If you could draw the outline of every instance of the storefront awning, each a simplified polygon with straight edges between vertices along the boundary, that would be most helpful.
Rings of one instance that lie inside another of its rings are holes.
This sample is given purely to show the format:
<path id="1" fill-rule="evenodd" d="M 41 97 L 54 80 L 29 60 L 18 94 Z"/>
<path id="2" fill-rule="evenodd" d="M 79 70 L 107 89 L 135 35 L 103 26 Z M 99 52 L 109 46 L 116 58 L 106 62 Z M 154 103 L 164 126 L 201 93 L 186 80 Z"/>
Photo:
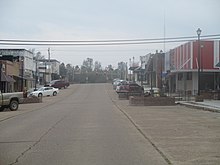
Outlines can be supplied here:
<path id="1" fill-rule="evenodd" d="M 35 81 L 35 78 L 25 77 L 20 76 L 16 76 L 14 75 L 15 78 L 17 78 L 30 81 Z"/>
<path id="2" fill-rule="evenodd" d="M 4 82 L 16 82 L 13 78 L 7 75 L 3 72 L 1 74 L 1 81 Z"/>
<path id="3" fill-rule="evenodd" d="M 219 67 L 220 67 L 220 62 L 214 66 Z"/>

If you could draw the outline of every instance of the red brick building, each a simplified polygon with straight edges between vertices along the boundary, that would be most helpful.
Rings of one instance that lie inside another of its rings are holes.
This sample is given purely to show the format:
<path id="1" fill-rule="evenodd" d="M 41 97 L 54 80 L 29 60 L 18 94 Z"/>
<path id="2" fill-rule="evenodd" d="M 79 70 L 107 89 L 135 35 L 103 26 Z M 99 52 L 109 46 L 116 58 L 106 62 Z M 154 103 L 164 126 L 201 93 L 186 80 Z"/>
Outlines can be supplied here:
<path id="1" fill-rule="evenodd" d="M 198 52 L 199 48 L 198 41 L 192 41 L 194 42 L 189 42 L 179 46 L 171 50 L 167 53 L 165 59 L 165 70 L 169 73 L 166 78 L 168 79 L 169 92 L 188 91 L 192 93 L 192 94 L 196 94 L 198 90 L 198 65 L 199 67 Z M 220 71 L 218 66 L 220 61 L 220 41 L 205 41 L 201 40 L 200 45 L 200 66 L 201 70 L 200 79 L 200 87 L 202 91 L 220 90 Z"/>

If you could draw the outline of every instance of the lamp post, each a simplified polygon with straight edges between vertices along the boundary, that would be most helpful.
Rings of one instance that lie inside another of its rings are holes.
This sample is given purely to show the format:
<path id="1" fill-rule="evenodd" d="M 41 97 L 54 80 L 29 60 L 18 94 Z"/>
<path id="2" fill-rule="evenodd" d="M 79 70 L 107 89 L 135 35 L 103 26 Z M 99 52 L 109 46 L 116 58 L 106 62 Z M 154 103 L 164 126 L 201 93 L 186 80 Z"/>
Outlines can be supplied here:
<path id="1" fill-rule="evenodd" d="M 129 79 L 131 82 L 131 66 L 132 68 L 131 63 L 131 57 L 129 60 L 130 70 Z"/>
<path id="2" fill-rule="evenodd" d="M 153 96 L 154 95 L 153 92 L 154 92 L 153 89 L 153 56 L 150 57 L 152 64 L 151 77 L 151 88 L 150 93 L 153 98 Z"/>
<path id="3" fill-rule="evenodd" d="M 46 76 L 47 66 L 46 59 L 45 62 L 45 69 L 44 80 L 44 84 L 45 86 L 47 81 L 46 80 Z"/>
<path id="4" fill-rule="evenodd" d="M 21 69 L 21 91 L 23 91 L 23 87 L 24 75 L 24 57 L 21 57 L 21 66 L 22 64 Z"/>
<path id="5" fill-rule="evenodd" d="M 135 68 L 134 65 L 135 65 L 134 62 L 135 57 L 133 57 L 133 65 L 132 63 L 133 67 L 132 65 L 133 69 L 132 81 L 135 82 L 135 78 L 134 69 Z"/>
<path id="6" fill-rule="evenodd" d="M 35 62 L 36 60 L 36 64 L 35 67 L 36 65 L 35 71 L 36 69 L 35 74 L 35 91 L 37 88 L 38 76 L 37 72 L 38 74 L 37 70 L 38 70 L 37 62 L 38 62 L 36 57 Z"/>
<path id="7" fill-rule="evenodd" d="M 140 56 L 141 66 L 140 70 L 141 68 L 140 74 L 141 72 L 141 85 L 143 88 L 143 74 L 142 69 L 143 71 L 142 67 L 143 63 L 143 56 Z"/>
<path id="8" fill-rule="evenodd" d="M 200 42 L 200 38 L 201 32 L 202 32 L 200 28 L 198 28 L 196 32 L 197 32 L 198 38 L 198 97 L 200 94 L 200 75 L 201 73 L 200 74 L 201 62 L 201 57 Z"/>

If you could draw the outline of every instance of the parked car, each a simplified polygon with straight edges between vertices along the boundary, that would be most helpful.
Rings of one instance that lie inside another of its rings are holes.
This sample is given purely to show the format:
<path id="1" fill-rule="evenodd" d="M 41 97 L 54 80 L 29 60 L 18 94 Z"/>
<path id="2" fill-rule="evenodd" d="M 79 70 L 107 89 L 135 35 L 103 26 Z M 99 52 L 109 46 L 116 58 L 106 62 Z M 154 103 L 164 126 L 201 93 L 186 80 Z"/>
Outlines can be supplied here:
<path id="1" fill-rule="evenodd" d="M 120 92 L 121 90 L 125 90 L 127 86 L 129 83 L 128 81 L 122 80 L 124 81 L 120 81 L 120 82 L 116 87 L 116 92 Z"/>
<path id="2" fill-rule="evenodd" d="M 29 96 L 35 96 L 39 97 L 46 96 L 55 96 L 59 93 L 59 89 L 58 88 L 50 87 L 42 87 L 40 88 L 36 91 L 31 92 Z"/>
<path id="3" fill-rule="evenodd" d="M 121 85 L 122 84 L 127 84 L 127 81 L 118 79 L 117 80 L 113 82 L 113 89 L 116 90 L 117 86 Z"/>
<path id="4" fill-rule="evenodd" d="M 61 80 L 54 80 L 50 82 L 49 85 L 46 86 L 48 86 L 61 89 L 62 88 L 66 88 L 70 85 L 69 82 L 68 82 Z"/>
<path id="5" fill-rule="evenodd" d="M 115 92 L 119 93 L 138 93 L 143 94 L 144 92 L 144 88 L 136 83 L 130 83 L 128 84 L 122 85 L 118 88 L 120 89 Z"/>
<path id="6" fill-rule="evenodd" d="M 18 109 L 19 105 L 19 104 L 23 102 L 23 92 L 19 92 L 7 93 L 1 93 L 1 90 L 0 92 L 0 111 L 2 111 L 6 108 L 8 108 L 12 111 L 16 111 Z"/>
<path id="7" fill-rule="evenodd" d="M 121 80 L 118 79 L 114 81 L 113 84 L 113 89 L 115 90 L 117 86 L 120 82 Z"/>
<path id="8" fill-rule="evenodd" d="M 121 79 L 118 78 L 114 78 L 116 79 L 113 79 L 112 84 L 117 81 Z"/>
<path id="9" fill-rule="evenodd" d="M 40 88 L 31 88 L 27 90 L 27 96 L 30 96 L 31 93 L 38 90 Z"/>
<path id="10" fill-rule="evenodd" d="M 153 94 L 154 97 L 160 96 L 160 89 L 155 87 L 152 87 L 152 91 L 151 92 L 151 87 L 145 87 L 144 90 L 145 95 L 152 95 Z M 153 92 L 154 93 L 152 93 L 152 92 Z"/>

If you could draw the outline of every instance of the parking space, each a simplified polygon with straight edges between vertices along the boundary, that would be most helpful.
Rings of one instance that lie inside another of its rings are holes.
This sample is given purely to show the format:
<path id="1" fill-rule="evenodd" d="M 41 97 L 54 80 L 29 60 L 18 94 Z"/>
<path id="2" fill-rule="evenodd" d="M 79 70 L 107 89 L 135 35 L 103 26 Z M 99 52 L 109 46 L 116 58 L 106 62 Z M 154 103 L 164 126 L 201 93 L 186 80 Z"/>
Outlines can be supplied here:
<path id="1" fill-rule="evenodd" d="M 33 111 L 44 108 L 45 107 L 49 105 L 53 104 L 66 97 L 67 97 L 73 93 L 77 90 L 77 84 L 73 85 L 71 85 L 66 89 L 60 89 L 58 94 L 55 96 L 46 96 L 42 98 L 42 103 L 35 103 L 21 104 L 19 105 L 19 109 L 16 111 L 10 111 L 9 109 L 5 109 L 5 111 L 1 112 L 0 113 L 0 122 L 11 118 L 28 112 Z"/>

